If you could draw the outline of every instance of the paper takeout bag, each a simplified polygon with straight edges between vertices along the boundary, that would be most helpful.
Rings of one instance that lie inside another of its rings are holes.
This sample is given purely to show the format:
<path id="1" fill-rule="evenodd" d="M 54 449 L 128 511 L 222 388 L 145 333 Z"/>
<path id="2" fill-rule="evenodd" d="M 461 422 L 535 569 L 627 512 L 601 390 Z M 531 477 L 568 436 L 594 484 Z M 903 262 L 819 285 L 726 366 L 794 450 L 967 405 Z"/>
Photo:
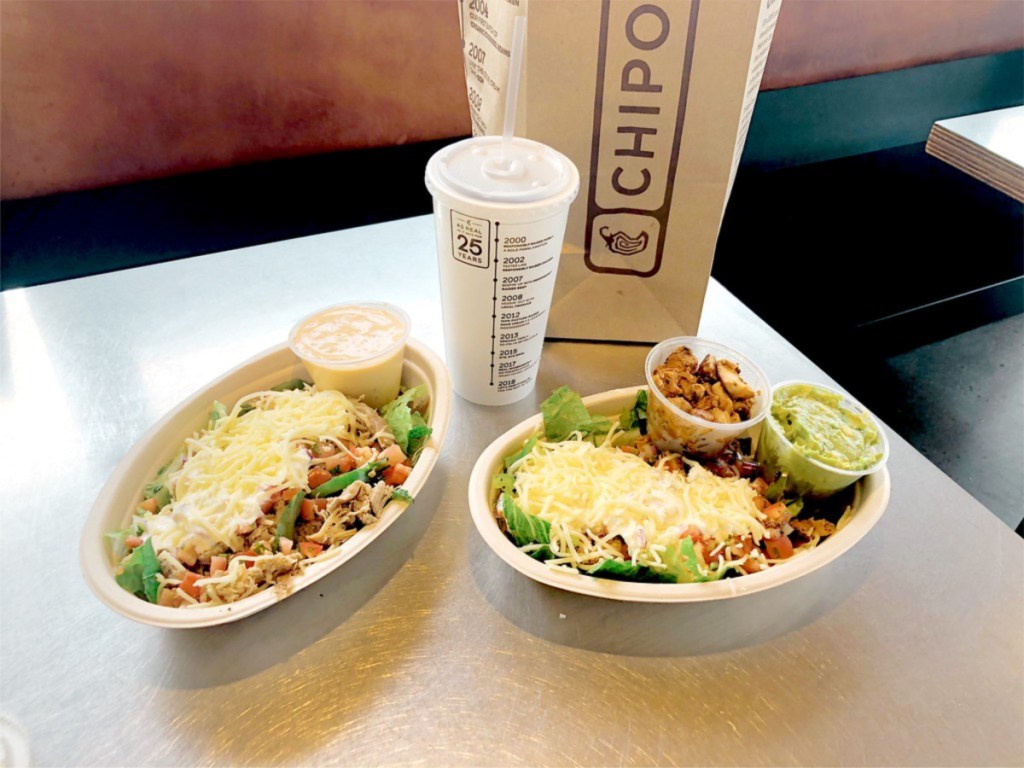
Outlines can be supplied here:
<path id="1" fill-rule="evenodd" d="M 581 173 L 581 192 L 571 209 L 546 336 L 550 338 L 618 340 L 652 342 L 675 335 L 696 333 L 721 220 L 743 148 L 781 0 L 459 0 L 468 93 L 475 135 L 501 134 L 515 15 L 528 17 L 515 133 L 546 144 L 571 157 Z"/>

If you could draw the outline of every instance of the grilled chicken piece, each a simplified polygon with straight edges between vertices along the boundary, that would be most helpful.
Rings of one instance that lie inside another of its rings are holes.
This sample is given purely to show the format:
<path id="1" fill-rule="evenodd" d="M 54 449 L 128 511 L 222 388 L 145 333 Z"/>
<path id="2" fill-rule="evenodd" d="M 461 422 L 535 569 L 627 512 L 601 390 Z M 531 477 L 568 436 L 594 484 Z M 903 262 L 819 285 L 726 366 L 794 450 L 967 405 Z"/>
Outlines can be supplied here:
<path id="1" fill-rule="evenodd" d="M 370 487 L 364 482 L 360 480 L 351 484 L 346 488 L 342 492 L 338 498 L 341 504 L 346 504 L 364 493 L 364 489 L 368 489 Z"/>
<path id="2" fill-rule="evenodd" d="M 734 400 L 744 400 L 753 398 L 757 393 L 740 377 L 740 368 L 731 360 L 718 360 L 716 367 L 718 378 L 724 388 Z"/>
<path id="3" fill-rule="evenodd" d="M 789 521 L 790 525 L 807 538 L 812 539 L 816 537 L 824 538 L 833 535 L 836 529 L 835 525 L 829 521 L 815 518 L 808 519 L 794 519 Z"/>
<path id="4" fill-rule="evenodd" d="M 357 481 L 344 490 L 340 496 L 331 500 L 327 507 L 324 522 L 317 531 L 306 536 L 308 540 L 327 546 L 338 544 L 350 537 L 355 530 L 362 526 L 369 525 L 377 520 L 380 513 L 393 495 L 393 488 L 383 482 L 377 482 L 373 486 L 361 481 Z"/>
<path id="5" fill-rule="evenodd" d="M 716 359 L 713 355 L 709 354 L 702 360 L 697 370 L 697 375 L 707 380 L 713 381 L 717 378 L 716 363 Z"/>
<path id="6" fill-rule="evenodd" d="M 737 414 L 733 410 L 716 407 L 710 410 L 713 420 L 719 423 L 735 423 L 740 420 Z"/>
<path id="7" fill-rule="evenodd" d="M 692 392 L 695 385 L 694 373 L 675 368 L 660 368 L 656 373 L 656 384 L 659 390 L 668 397 L 676 397 L 681 396 L 692 399 Z"/>
<path id="8" fill-rule="evenodd" d="M 697 359 L 690 349 L 684 345 L 675 350 L 668 356 L 663 364 L 664 367 L 676 369 L 691 373 L 696 372 L 698 365 Z"/>
<path id="9" fill-rule="evenodd" d="M 679 396 L 671 398 L 671 403 L 684 412 L 692 412 L 693 408 L 690 403 L 685 397 Z"/>
<path id="10" fill-rule="evenodd" d="M 372 512 L 375 516 L 379 515 L 382 510 L 391 498 L 393 492 L 393 488 L 385 482 L 378 482 L 371 490 L 369 496 L 369 501 Z"/>
<path id="11" fill-rule="evenodd" d="M 382 448 L 386 448 L 395 442 L 395 438 L 390 432 L 388 424 L 375 409 L 360 401 L 355 403 L 355 413 L 357 426 L 361 432 L 365 431 L 372 435 L 376 436 L 378 442 Z"/>
<path id="12" fill-rule="evenodd" d="M 720 360 L 708 353 L 699 364 L 690 347 L 681 346 L 672 352 L 654 372 L 653 377 L 657 389 L 682 411 L 703 419 L 719 423 L 735 423 L 748 419 L 756 392 L 740 377 L 740 368 L 734 361 Z"/>
<path id="13" fill-rule="evenodd" d="M 711 388 L 715 406 L 726 413 L 731 413 L 733 409 L 733 400 L 726 391 L 721 382 L 716 381 Z"/>

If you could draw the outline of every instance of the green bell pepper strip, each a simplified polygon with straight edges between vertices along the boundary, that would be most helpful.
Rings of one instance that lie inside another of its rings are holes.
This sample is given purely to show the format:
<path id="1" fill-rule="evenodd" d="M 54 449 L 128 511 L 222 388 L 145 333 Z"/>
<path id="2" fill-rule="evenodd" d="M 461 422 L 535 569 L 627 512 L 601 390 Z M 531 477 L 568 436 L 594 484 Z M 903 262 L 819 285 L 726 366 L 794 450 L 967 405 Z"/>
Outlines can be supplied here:
<path id="1" fill-rule="evenodd" d="M 290 499 L 284 510 L 279 515 L 276 530 L 276 535 L 278 539 L 283 538 L 294 540 L 295 536 L 295 527 L 296 521 L 301 510 L 302 503 L 305 497 L 305 493 L 301 491 Z"/>
<path id="2" fill-rule="evenodd" d="M 357 481 L 366 481 L 371 473 L 378 469 L 387 465 L 386 461 L 367 462 L 368 463 L 359 468 L 337 476 L 315 488 L 311 491 L 311 495 L 318 498 L 332 495 L 341 491 Z"/>

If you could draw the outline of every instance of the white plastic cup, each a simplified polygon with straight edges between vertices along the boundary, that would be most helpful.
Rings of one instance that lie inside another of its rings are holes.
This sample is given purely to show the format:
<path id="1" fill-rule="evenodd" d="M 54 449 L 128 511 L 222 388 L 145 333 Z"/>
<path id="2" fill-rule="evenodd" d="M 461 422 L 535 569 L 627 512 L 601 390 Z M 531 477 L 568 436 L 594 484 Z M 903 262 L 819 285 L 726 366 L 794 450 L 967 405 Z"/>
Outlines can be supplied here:
<path id="1" fill-rule="evenodd" d="M 764 423 L 756 453 L 757 459 L 770 468 L 787 474 L 786 489 L 813 498 L 825 498 L 846 488 L 861 478 L 882 468 L 888 460 L 889 445 L 885 430 L 869 410 L 848 395 L 838 390 L 816 383 L 798 380 L 779 382 L 772 390 L 771 405 L 777 400 L 794 391 L 798 394 L 816 391 L 837 397 L 836 418 L 842 424 L 842 412 L 846 412 L 856 419 L 870 424 L 880 437 L 875 448 L 876 460 L 870 465 L 855 469 L 833 466 L 821 458 L 806 454 L 805 449 L 792 443 L 770 408 Z"/>
<path id="2" fill-rule="evenodd" d="M 320 310 L 305 317 L 292 328 L 288 339 L 291 349 L 302 361 L 317 387 L 340 391 L 352 398 L 362 397 L 372 408 L 379 408 L 397 397 L 400 388 L 405 346 L 410 330 L 410 317 L 399 307 L 383 302 L 351 302 Z"/>
<path id="3" fill-rule="evenodd" d="M 498 135 L 466 139 L 443 148 L 431 158 L 426 168 L 425 184 L 433 196 L 446 354 L 454 390 L 466 400 L 483 405 L 506 405 L 523 399 L 534 390 L 569 208 L 579 191 L 579 174 L 574 164 L 564 155 L 538 142 L 515 137 L 506 145 Z"/>
<path id="4" fill-rule="evenodd" d="M 650 350 L 645 362 L 645 373 L 649 391 L 647 411 L 648 431 L 654 444 L 664 450 L 706 457 L 717 456 L 732 440 L 748 435 L 765 419 L 770 404 L 771 386 L 768 378 L 758 366 L 746 356 L 719 343 L 696 337 L 675 337 L 661 342 Z M 734 423 L 722 423 L 706 420 L 684 411 L 678 407 L 658 389 L 654 375 L 655 369 L 662 365 L 671 353 L 682 346 L 688 347 L 700 363 L 708 353 L 718 359 L 731 361 L 740 367 L 740 375 L 756 393 L 749 419 Z"/>

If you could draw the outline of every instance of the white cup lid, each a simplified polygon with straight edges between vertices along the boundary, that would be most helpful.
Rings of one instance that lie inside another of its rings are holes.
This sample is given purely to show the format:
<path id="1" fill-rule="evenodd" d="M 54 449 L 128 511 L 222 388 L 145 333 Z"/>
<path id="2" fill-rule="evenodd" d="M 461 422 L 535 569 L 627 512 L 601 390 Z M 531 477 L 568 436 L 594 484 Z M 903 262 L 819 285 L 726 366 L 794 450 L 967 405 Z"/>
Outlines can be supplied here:
<path id="1" fill-rule="evenodd" d="M 505 152 L 501 136 L 484 136 L 463 140 L 439 151 L 431 161 L 437 181 L 458 193 L 471 198 L 502 203 L 526 203 L 539 201 L 569 193 L 573 199 L 578 189 L 578 176 L 572 163 L 562 154 L 541 143 L 514 136 Z"/>

